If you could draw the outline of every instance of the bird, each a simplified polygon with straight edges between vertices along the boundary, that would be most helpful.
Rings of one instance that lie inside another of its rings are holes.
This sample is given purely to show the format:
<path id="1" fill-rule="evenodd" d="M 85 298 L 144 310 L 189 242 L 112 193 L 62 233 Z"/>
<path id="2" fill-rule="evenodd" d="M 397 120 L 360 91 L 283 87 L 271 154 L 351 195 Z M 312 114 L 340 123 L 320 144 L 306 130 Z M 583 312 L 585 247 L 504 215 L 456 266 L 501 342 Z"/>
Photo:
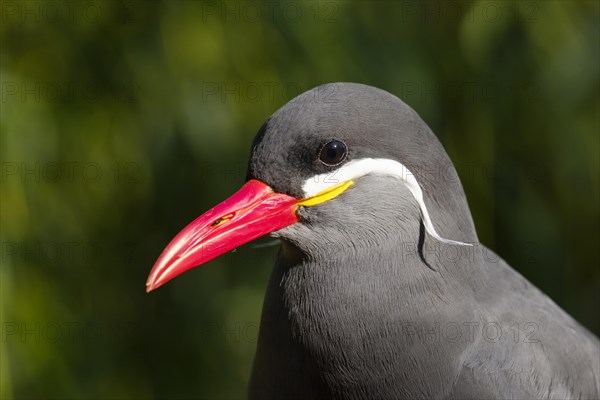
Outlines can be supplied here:
<path id="1" fill-rule="evenodd" d="M 412 108 L 390 92 L 364 84 L 339 82 L 318 86 L 292 99 L 267 119 L 252 142 L 246 182 L 239 191 L 189 224 L 164 249 L 152 269 L 145 287 L 150 292 L 178 275 L 268 233 L 281 243 L 265 294 L 256 351 L 248 392 L 250 399 L 594 399 L 600 398 L 600 343 L 596 337 L 491 250 L 479 242 L 466 196 L 454 165 L 434 133 Z"/>

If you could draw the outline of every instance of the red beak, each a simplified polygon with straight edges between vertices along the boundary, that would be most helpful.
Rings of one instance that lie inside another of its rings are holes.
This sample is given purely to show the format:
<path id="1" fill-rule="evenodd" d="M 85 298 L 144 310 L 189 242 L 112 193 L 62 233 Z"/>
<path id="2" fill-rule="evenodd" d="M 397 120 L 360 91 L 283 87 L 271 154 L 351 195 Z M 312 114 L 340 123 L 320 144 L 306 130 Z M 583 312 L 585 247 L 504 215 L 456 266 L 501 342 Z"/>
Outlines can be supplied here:
<path id="1" fill-rule="evenodd" d="M 290 225 L 298 221 L 296 210 L 300 200 L 284 194 L 275 192 L 267 185 L 257 180 L 249 180 L 239 191 L 192 222 L 175 237 L 164 250 L 156 262 L 151 271 L 146 284 L 148 292 L 161 286 L 182 273 L 259 237 Z"/>

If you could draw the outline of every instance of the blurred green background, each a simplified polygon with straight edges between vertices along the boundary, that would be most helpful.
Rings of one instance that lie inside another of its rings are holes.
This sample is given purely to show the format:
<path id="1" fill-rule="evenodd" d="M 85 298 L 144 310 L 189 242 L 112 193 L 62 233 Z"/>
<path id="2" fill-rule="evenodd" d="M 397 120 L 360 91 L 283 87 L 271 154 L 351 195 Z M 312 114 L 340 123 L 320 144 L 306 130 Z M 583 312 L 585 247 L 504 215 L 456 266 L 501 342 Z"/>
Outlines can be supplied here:
<path id="1" fill-rule="evenodd" d="M 362 82 L 388 90 L 412 106 L 444 143 L 462 178 L 480 239 L 597 335 L 600 331 L 599 210 L 599 2 L 527 2 L 297 2 L 269 3 L 176 1 L 154 2 L 81 2 L 3 1 L 1 19 L 1 235 L 2 253 L 1 290 L 2 335 L 0 363 L 1 398 L 121 399 L 180 398 L 244 398 L 253 358 L 262 300 L 276 248 L 245 246 L 188 273 L 148 296 L 143 289 L 147 274 L 166 243 L 193 218 L 234 192 L 243 182 L 250 142 L 264 120 L 292 97 L 319 84 L 340 81 Z"/>

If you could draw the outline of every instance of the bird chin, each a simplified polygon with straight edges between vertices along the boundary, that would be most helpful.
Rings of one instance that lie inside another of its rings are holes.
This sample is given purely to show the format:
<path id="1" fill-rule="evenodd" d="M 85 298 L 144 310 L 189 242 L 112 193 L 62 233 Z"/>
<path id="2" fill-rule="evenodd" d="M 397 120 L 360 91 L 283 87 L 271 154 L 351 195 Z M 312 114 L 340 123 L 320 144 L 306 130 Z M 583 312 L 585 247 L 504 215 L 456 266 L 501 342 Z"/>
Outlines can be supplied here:
<path id="1" fill-rule="evenodd" d="M 269 236 L 273 238 L 279 239 L 283 242 L 286 241 L 291 242 L 293 243 L 297 237 L 298 230 L 296 229 L 298 228 L 293 225 L 298 225 L 302 223 L 300 222 L 299 222 L 295 224 L 281 229 L 277 231 L 270 233 Z"/>
<path id="2" fill-rule="evenodd" d="M 313 247 L 310 236 L 315 236 L 313 232 L 300 221 L 294 224 L 279 230 L 270 234 L 270 236 L 281 240 L 281 248 L 284 255 L 297 256 L 306 252 L 309 248 Z"/>

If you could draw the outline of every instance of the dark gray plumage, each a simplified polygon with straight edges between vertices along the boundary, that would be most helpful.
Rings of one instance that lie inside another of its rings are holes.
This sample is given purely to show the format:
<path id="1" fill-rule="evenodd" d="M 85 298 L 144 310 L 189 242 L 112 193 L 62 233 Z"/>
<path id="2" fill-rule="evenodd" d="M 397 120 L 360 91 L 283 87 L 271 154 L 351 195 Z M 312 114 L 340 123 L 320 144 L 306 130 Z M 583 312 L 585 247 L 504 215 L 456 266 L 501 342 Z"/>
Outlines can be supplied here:
<path id="1" fill-rule="evenodd" d="M 337 198 L 317 206 L 299 209 L 301 221 L 274 234 L 284 241 L 266 293 L 257 350 L 249 392 L 252 399 L 318 399 L 322 398 L 355 399 L 442 398 L 505 399 L 544 398 L 559 399 L 600 397 L 600 341 L 486 247 L 479 245 L 467 202 L 455 169 L 439 141 L 413 110 L 396 97 L 384 91 L 360 84 L 339 83 L 307 91 L 276 112 L 262 127 L 253 145 L 248 175 L 267 183 L 276 190 L 301 198 L 304 180 L 332 169 L 317 160 L 318 145 L 330 139 L 340 139 L 349 146 L 347 161 L 368 157 L 398 160 L 414 174 L 423 189 L 424 200 L 438 234 L 444 238 L 473 243 L 473 247 L 445 244 L 431 237 L 424 229 L 421 212 L 411 192 L 398 178 L 369 174 L 357 180 L 355 185 Z"/>

